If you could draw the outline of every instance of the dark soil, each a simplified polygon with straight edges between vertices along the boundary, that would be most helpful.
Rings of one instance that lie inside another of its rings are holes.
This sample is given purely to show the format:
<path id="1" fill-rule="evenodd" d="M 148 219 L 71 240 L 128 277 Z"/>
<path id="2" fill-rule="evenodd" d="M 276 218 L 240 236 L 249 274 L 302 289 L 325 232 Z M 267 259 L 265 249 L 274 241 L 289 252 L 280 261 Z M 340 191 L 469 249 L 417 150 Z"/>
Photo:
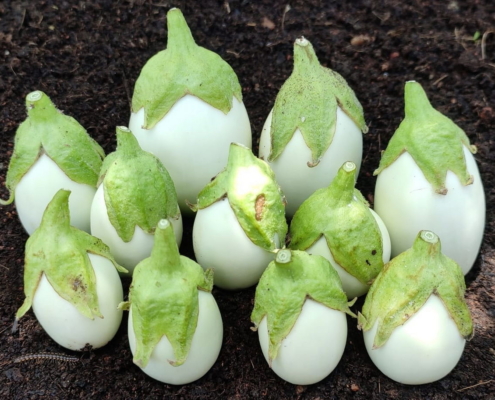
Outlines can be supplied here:
<path id="1" fill-rule="evenodd" d="M 17 126 L 25 117 L 24 97 L 36 88 L 45 91 L 62 111 L 76 118 L 109 153 L 115 148 L 115 125 L 127 125 L 134 82 L 147 59 L 166 46 L 166 11 L 174 5 L 181 8 L 198 43 L 220 54 L 238 73 L 256 142 L 279 89 L 291 72 L 293 40 L 303 35 L 311 40 L 321 62 L 344 76 L 362 103 L 370 131 L 365 137 L 363 164 L 357 186 L 372 203 L 375 179 L 372 174 L 387 143 L 403 116 L 403 86 L 407 80 L 418 80 L 428 93 L 433 105 L 460 125 L 479 149 L 476 157 L 485 186 L 488 206 L 485 238 L 476 265 L 467 277 L 467 300 L 474 319 L 476 332 L 455 370 L 439 382 L 421 386 L 404 386 L 388 379 L 370 362 L 355 320 L 349 320 L 349 335 L 345 354 L 335 371 L 320 383 L 306 387 L 292 385 L 279 379 L 268 367 L 259 348 L 257 334 L 249 330 L 254 289 L 237 292 L 214 291 L 224 319 L 224 344 L 216 365 L 200 381 L 184 386 L 168 386 L 147 377 L 133 364 L 126 333 L 126 317 L 114 340 L 102 349 L 76 354 L 59 347 L 46 335 L 30 311 L 21 321 L 18 333 L 10 333 L 15 313 L 23 300 L 23 249 L 27 237 L 18 221 L 14 205 L 1 208 L 0 259 L 0 399 L 78 398 L 145 399 L 169 397 L 188 398 L 413 399 L 495 399 L 495 222 L 494 218 L 495 196 L 495 4 L 491 0 L 331 1 L 290 1 L 290 11 L 286 1 L 173 1 L 163 0 L 109 1 L 0 1 L 0 141 L 1 197 L 8 197 L 3 184 Z M 39 352 L 54 352 L 81 357 L 77 362 L 46 361 L 14 363 L 16 357 Z M 182 253 L 191 257 L 191 222 L 187 219 Z M 360 310 L 362 300 L 353 309 Z"/>

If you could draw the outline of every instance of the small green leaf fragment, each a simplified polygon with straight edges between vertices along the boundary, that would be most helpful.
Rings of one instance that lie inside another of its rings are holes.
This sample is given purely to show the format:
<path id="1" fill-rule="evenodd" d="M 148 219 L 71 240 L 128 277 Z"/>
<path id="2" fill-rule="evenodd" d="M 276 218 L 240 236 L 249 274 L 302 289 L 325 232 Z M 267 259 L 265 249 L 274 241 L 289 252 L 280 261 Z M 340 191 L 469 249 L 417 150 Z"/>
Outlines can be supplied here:
<path id="1" fill-rule="evenodd" d="M 108 246 L 103 242 L 99 239 L 91 235 L 72 226 L 71 227 L 71 232 L 74 236 L 75 239 L 82 247 L 86 249 L 88 253 L 98 255 L 107 259 L 114 265 L 118 272 L 124 273 L 128 273 L 129 271 L 123 267 L 119 265 L 113 257 Z"/>
<path id="2" fill-rule="evenodd" d="M 447 194 L 445 183 L 446 177 L 449 170 L 455 174 L 463 185 L 470 185 L 473 181 L 473 176 L 468 172 L 463 151 L 464 146 L 474 154 L 477 149 L 471 145 L 465 132 L 451 120 L 433 108 L 420 84 L 411 80 L 405 84 L 405 117 L 391 139 L 380 161 L 379 167 L 373 174 L 377 175 L 394 162 L 403 152 L 408 152 L 417 164 L 432 187 L 438 194 Z"/>
<path id="3" fill-rule="evenodd" d="M 376 322 L 378 325 L 373 347 L 378 348 L 385 344 L 396 327 L 402 325 L 420 309 L 432 294 L 439 296 L 458 328 L 460 333 L 464 338 L 469 339 L 473 332 L 473 325 L 469 310 L 464 300 L 465 286 L 464 278 L 461 268 L 451 259 L 441 253 L 441 244 L 439 238 L 430 231 L 421 231 L 418 235 L 412 248 L 402 253 L 387 264 L 371 286 L 361 313 L 358 317 L 358 323 L 364 331 L 370 330 Z"/>
<path id="4" fill-rule="evenodd" d="M 270 263 L 261 278 L 256 290 L 254 310 L 251 315 L 251 320 L 257 328 L 263 318 L 267 318 L 269 337 L 269 361 L 275 359 L 282 342 L 290 332 L 301 312 L 306 299 L 310 298 L 330 308 L 344 312 L 355 317 L 349 308 L 346 295 L 343 291 L 340 279 L 337 273 L 326 259 L 320 256 L 312 256 L 303 251 L 291 250 L 281 250 L 281 252 L 291 252 L 290 257 L 283 257 L 282 264 L 276 260 Z"/>
<path id="5" fill-rule="evenodd" d="M 120 303 L 119 302 L 118 308 L 119 310 L 123 310 L 128 311 L 130 310 L 130 303 L 129 301 L 125 301 Z"/>
<path id="6" fill-rule="evenodd" d="M 210 182 L 202 189 L 198 195 L 198 201 L 197 205 L 192 205 L 192 207 L 196 207 L 197 209 L 201 209 L 205 208 L 226 196 L 228 191 L 229 178 L 229 174 L 227 168 L 221 172 Z"/>

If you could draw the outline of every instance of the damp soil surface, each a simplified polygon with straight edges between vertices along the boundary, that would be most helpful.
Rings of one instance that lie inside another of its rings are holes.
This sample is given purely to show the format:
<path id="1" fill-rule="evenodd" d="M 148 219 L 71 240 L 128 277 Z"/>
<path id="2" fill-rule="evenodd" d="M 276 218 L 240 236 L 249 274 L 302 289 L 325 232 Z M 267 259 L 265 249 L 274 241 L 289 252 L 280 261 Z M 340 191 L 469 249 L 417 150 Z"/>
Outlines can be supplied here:
<path id="1" fill-rule="evenodd" d="M 420 81 L 435 107 L 461 126 L 478 149 L 476 157 L 485 188 L 487 203 L 487 225 L 480 253 L 473 270 L 467 275 L 467 299 L 477 331 L 452 374 L 437 382 L 420 386 L 406 386 L 390 380 L 375 367 L 368 356 L 355 320 L 348 319 L 348 338 L 345 352 L 337 368 L 325 380 L 310 386 L 297 386 L 284 382 L 270 370 L 260 351 L 257 334 L 251 331 L 250 315 L 253 305 L 254 289 L 232 292 L 214 289 L 224 322 L 224 342 L 218 361 L 202 379 L 185 386 L 170 386 L 149 378 L 133 363 L 126 332 L 127 314 L 115 338 L 104 348 L 80 353 L 67 351 L 52 341 L 44 332 L 31 311 L 21 320 L 17 332 L 11 332 L 15 312 L 23 301 L 23 251 L 27 236 L 19 223 L 14 205 L 0 208 L 0 399 L 86 398 L 111 399 L 206 398 L 329 399 L 495 399 L 495 225 L 495 3 L 489 0 L 407 1 L 268 1 L 170 1 L 166 0 L 106 1 L 22 1 L 0 1 L 0 193 L 3 199 L 8 197 L 4 182 L 17 128 L 26 116 L 24 97 L 36 88 L 47 93 L 61 110 L 77 119 L 108 153 L 115 149 L 115 125 L 128 125 L 133 86 L 145 61 L 166 46 L 166 11 L 173 6 L 182 8 L 197 43 L 220 54 L 238 74 L 252 127 L 255 149 L 264 122 L 284 81 L 291 74 L 293 41 L 302 35 L 311 41 L 321 62 L 344 76 L 364 107 L 369 133 L 365 135 L 363 162 L 357 186 L 372 205 L 375 179 L 373 172 L 378 165 L 380 154 L 403 117 L 403 90 L 406 80 Z M 45 352 L 61 353 L 70 358 L 54 360 L 27 360 L 16 364 L 16 358 Z M 191 240 L 192 220 L 186 218 L 182 253 L 193 258 Z M 362 299 L 352 308 L 357 312 L 362 305 Z M 130 282 L 123 281 L 126 292 Z"/>

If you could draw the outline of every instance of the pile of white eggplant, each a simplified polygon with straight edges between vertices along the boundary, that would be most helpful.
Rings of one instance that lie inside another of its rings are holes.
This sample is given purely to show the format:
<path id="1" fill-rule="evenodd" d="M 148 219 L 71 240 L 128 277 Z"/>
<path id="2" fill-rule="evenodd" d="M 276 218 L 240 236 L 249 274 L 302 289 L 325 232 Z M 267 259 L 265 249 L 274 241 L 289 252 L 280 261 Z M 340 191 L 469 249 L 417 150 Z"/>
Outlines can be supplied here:
<path id="1" fill-rule="evenodd" d="M 405 84 L 405 116 L 383 154 L 377 171 L 374 212 L 355 186 L 362 158 L 362 134 L 367 132 L 362 106 L 341 75 L 321 65 L 310 42 L 303 37 L 294 42 L 294 71 L 281 88 L 261 133 L 258 158 L 251 152 L 251 130 L 238 79 L 231 67 L 216 54 L 196 44 L 180 10 L 168 11 L 168 46 L 147 62 L 136 82 L 129 127 L 117 127 L 117 149 L 105 157 L 102 149 L 74 119 L 59 112 L 46 94 L 38 90 L 26 95 L 27 119 L 19 126 L 6 181 L 11 197 L 0 204 L 15 203 L 21 223 L 30 236 L 26 244 L 24 274 L 25 300 L 16 315 L 15 324 L 31 307 L 43 328 L 58 344 L 72 350 L 105 345 L 117 332 L 124 309 L 129 310 L 128 336 L 135 364 L 153 378 L 171 384 L 185 384 L 201 378 L 214 364 L 220 351 L 224 331 L 220 311 L 211 293 L 213 285 L 226 290 L 238 290 L 258 284 L 251 318 L 267 363 L 279 377 L 297 385 L 313 384 L 327 377 L 340 362 L 347 340 L 347 315 L 356 318 L 371 359 L 387 377 L 406 384 L 422 384 L 441 379 L 455 367 L 474 328 L 464 297 L 464 276 L 473 266 L 481 245 L 485 220 L 485 197 L 472 146 L 463 130 L 433 108 L 419 82 Z M 183 213 L 190 219 L 195 211 L 192 242 L 197 263 L 179 254 Z M 129 300 L 125 302 L 119 274 L 132 277 Z M 357 297 L 367 294 L 362 311 L 351 311 Z"/>

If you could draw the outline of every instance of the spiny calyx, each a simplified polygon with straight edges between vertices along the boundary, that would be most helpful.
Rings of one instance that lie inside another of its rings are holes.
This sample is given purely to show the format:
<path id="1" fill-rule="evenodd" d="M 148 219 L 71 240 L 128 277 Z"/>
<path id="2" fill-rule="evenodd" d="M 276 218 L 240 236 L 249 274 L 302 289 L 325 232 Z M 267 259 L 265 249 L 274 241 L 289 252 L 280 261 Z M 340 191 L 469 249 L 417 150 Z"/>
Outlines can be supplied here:
<path id="1" fill-rule="evenodd" d="M 381 158 L 379 167 L 373 174 L 377 175 L 394 162 L 405 152 L 409 153 L 417 164 L 436 193 L 446 195 L 447 191 L 445 184 L 448 170 L 452 171 L 459 179 L 463 185 L 470 185 L 473 181 L 473 177 L 467 169 L 463 148 L 466 147 L 472 154 L 476 153 L 476 147 L 472 145 L 464 131 L 451 120 L 433 108 L 425 92 L 419 83 L 410 80 L 405 86 L 405 117 L 391 139 Z"/>
<path id="2" fill-rule="evenodd" d="M 371 286 L 362 310 L 358 317 L 359 327 L 366 331 L 370 330 L 376 322 L 378 325 L 373 347 L 378 348 L 385 344 L 393 332 L 395 328 L 403 324 L 421 308 L 432 294 L 440 297 L 448 312 L 456 324 L 460 334 L 467 339 L 471 339 L 473 332 L 473 325 L 469 310 L 464 299 L 465 287 L 464 276 L 460 267 L 453 260 L 442 254 L 440 239 L 432 231 L 420 231 L 411 249 L 402 253 L 385 265 L 383 269 Z"/>

